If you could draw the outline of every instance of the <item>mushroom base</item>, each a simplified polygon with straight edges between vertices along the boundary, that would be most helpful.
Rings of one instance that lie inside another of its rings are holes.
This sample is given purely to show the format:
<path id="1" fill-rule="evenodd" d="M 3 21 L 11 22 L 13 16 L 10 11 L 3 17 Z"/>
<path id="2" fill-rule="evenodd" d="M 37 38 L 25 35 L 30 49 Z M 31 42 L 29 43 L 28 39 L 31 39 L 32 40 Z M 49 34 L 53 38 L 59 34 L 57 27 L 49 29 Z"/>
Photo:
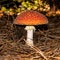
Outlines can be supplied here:
<path id="1" fill-rule="evenodd" d="M 34 45 L 33 42 L 33 32 L 35 29 L 35 27 L 33 26 L 26 26 L 26 28 L 25 28 L 27 31 L 27 38 L 26 42 L 29 46 L 33 46 Z"/>

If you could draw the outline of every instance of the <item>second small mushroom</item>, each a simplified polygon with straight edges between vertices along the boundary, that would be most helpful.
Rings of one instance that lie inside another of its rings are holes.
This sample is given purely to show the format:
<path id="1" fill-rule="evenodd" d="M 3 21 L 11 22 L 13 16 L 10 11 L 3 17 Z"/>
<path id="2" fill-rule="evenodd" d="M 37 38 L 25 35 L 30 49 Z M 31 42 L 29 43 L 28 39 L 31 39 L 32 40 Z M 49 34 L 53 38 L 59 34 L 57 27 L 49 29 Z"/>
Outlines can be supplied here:
<path id="1" fill-rule="evenodd" d="M 29 46 L 34 46 L 33 41 L 33 32 L 35 29 L 35 27 L 33 26 L 38 25 L 47 24 L 48 23 L 48 19 L 42 14 L 36 11 L 31 10 L 27 10 L 25 11 L 20 13 L 20 15 L 18 15 L 14 21 L 14 24 L 22 25 L 26 25 L 25 30 L 27 30 L 27 40 L 26 41 Z"/>

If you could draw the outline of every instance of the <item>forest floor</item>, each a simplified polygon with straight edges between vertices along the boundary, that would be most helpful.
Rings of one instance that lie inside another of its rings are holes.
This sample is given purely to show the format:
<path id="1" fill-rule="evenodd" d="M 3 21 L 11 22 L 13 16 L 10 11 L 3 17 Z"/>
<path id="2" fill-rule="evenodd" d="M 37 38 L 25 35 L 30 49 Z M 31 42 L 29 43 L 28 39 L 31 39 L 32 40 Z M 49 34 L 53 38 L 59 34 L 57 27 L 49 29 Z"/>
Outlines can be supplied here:
<path id="1" fill-rule="evenodd" d="M 48 25 L 38 26 L 36 26 L 36 30 L 37 29 L 34 33 L 34 41 L 33 39 L 34 43 L 35 49 L 30 47 L 30 46 L 27 45 L 25 41 L 26 41 L 26 31 L 24 29 L 25 26 L 19 26 L 13 25 L 13 21 L 11 17 L 10 19 L 6 17 L 4 17 L 0 18 L 0 60 L 45 60 L 43 56 L 42 57 L 39 51 L 39 50 L 42 51 L 42 52 L 46 58 L 49 58 L 46 60 L 60 60 L 60 17 L 59 16 L 55 16 L 53 17 L 48 17 L 49 22 Z"/>

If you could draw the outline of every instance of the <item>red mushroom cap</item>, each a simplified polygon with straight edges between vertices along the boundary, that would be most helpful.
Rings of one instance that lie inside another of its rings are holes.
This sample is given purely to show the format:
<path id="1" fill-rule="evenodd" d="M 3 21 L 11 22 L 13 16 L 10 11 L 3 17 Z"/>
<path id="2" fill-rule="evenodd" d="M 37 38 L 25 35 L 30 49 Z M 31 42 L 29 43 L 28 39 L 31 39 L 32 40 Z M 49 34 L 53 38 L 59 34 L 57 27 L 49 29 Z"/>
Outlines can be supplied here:
<path id="1" fill-rule="evenodd" d="M 19 14 L 14 21 L 14 24 L 23 25 L 38 25 L 47 24 L 48 23 L 48 19 L 42 14 L 36 11 L 30 10 L 26 10 L 28 11 L 25 11 L 21 13 L 20 12 L 20 16 Z"/>

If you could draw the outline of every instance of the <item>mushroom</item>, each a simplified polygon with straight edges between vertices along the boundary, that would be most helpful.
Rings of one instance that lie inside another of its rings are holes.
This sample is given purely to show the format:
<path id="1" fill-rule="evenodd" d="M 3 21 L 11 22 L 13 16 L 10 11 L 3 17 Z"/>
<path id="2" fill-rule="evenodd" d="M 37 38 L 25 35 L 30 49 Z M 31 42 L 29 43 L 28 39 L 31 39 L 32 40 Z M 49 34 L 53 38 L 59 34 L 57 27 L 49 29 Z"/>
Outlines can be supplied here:
<path id="1" fill-rule="evenodd" d="M 38 25 L 47 24 L 48 23 L 48 19 L 42 14 L 36 11 L 31 10 L 27 10 L 23 12 L 22 12 L 18 15 L 14 21 L 14 24 L 21 25 L 26 25 L 25 30 L 27 30 L 27 38 L 26 43 L 30 46 L 34 46 L 33 41 L 33 31 L 35 31 L 35 27 L 33 26 Z"/>

